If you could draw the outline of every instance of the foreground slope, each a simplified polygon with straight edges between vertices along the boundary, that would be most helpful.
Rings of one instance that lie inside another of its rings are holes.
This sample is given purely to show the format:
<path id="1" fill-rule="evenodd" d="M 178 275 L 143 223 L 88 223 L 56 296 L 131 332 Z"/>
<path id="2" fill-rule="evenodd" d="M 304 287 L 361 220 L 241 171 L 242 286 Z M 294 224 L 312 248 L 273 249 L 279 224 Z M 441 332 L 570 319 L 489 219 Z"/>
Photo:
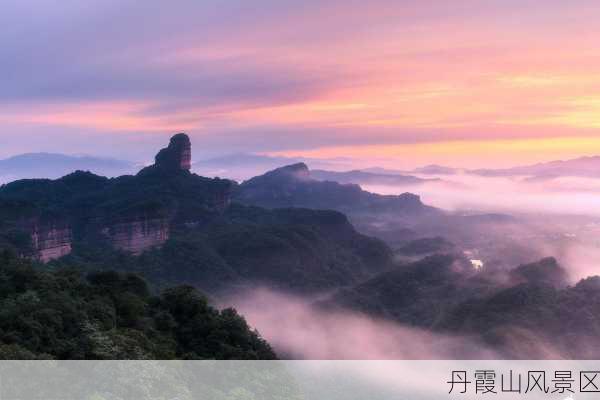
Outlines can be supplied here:
<path id="1" fill-rule="evenodd" d="M 2 306 L 0 313 L 0 359 L 31 359 L 36 358 L 81 359 L 270 359 L 276 357 L 267 343 L 259 337 L 233 309 L 219 311 L 209 306 L 206 299 L 194 289 L 188 286 L 173 287 L 164 291 L 159 295 L 151 295 L 144 281 L 135 275 L 112 272 L 93 273 L 86 276 L 76 269 L 38 270 L 28 260 L 18 259 L 5 250 L 0 255 L 0 302 Z"/>

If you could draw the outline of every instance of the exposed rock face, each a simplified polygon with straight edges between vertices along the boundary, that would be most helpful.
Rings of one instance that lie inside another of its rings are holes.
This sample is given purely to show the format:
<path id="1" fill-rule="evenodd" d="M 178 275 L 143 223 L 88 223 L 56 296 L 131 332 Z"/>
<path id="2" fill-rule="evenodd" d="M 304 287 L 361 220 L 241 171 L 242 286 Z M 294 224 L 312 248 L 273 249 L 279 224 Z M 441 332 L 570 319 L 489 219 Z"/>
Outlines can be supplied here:
<path id="1" fill-rule="evenodd" d="M 105 229 L 104 232 L 111 240 L 114 247 L 130 252 L 137 255 L 150 248 L 162 245 L 169 237 L 169 223 L 164 219 L 157 218 L 155 219 L 140 219 L 135 221 L 120 223 Z"/>
<path id="2" fill-rule="evenodd" d="M 70 228 L 66 226 L 54 225 L 41 226 L 36 224 L 31 228 L 31 238 L 32 246 L 35 252 L 35 257 L 39 259 L 40 261 L 45 262 L 61 257 L 70 253 L 71 249 L 72 236 Z"/>
<path id="3" fill-rule="evenodd" d="M 191 143 L 189 137 L 182 132 L 171 137 L 168 147 L 159 151 L 155 158 L 155 165 L 161 169 L 170 171 L 185 170 L 190 170 L 191 166 Z"/>
<path id="4" fill-rule="evenodd" d="M 162 245 L 169 237 L 169 232 L 176 227 L 189 225 L 198 226 L 221 217 L 230 204 L 234 183 L 225 179 L 201 177 L 189 171 L 191 162 L 191 146 L 189 137 L 181 132 L 173 136 L 168 146 L 157 153 L 154 164 L 143 169 L 134 176 L 123 176 L 111 179 L 95 175 L 89 172 L 77 171 L 56 180 L 41 179 L 16 181 L 0 187 L 0 245 L 5 244 L 16 249 L 22 254 L 31 255 L 41 260 L 46 261 L 71 253 L 72 242 L 92 241 L 103 235 L 117 248 L 138 254 L 149 248 Z M 21 237 L 15 236 L 11 230 L 14 226 Z M 76 227 L 72 233 L 70 227 Z"/>

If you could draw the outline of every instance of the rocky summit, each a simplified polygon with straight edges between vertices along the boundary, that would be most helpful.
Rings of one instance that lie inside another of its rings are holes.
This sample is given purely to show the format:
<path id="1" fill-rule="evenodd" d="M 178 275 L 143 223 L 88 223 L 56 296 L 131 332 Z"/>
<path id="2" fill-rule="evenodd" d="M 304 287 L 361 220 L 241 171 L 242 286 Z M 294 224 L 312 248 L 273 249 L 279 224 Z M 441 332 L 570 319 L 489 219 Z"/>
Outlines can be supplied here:
<path id="1" fill-rule="evenodd" d="M 164 170 L 178 171 L 176 170 L 190 170 L 191 166 L 191 143 L 189 137 L 184 133 L 180 133 L 171 137 L 168 147 L 161 149 L 155 158 L 155 166 L 156 166 Z"/>
<path id="2" fill-rule="evenodd" d="M 191 146 L 189 136 L 180 132 L 172 137 L 169 144 L 156 155 L 154 165 L 145 168 L 135 176 L 122 176 L 110 179 L 82 171 L 77 171 L 56 180 L 38 179 L 16 181 L 0 187 L 0 245 L 5 242 L 12 245 L 20 254 L 30 255 L 44 262 L 70 254 L 73 242 L 107 242 L 113 247 L 138 255 L 148 249 L 161 246 L 169 237 L 173 227 L 209 220 L 222 213 L 229 203 L 232 182 L 227 180 L 203 178 L 190 172 Z M 25 239 L 17 242 L 12 231 L 22 234 Z"/>

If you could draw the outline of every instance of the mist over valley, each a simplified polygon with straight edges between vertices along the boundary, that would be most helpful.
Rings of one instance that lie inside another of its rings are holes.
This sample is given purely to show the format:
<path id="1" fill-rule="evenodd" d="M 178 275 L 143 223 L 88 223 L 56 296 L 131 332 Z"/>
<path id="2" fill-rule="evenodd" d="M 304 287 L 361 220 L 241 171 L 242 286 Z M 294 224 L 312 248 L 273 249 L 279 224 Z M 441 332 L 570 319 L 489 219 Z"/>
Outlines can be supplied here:
<path id="1" fill-rule="evenodd" d="M 163 326 L 158 313 L 150 325 L 120 316 L 126 306 L 113 299 L 117 325 L 99 325 L 92 311 L 82 316 L 98 333 L 80 333 L 90 339 L 110 329 L 134 329 L 151 338 L 157 329 L 179 341 L 164 354 L 195 357 L 217 351 L 224 357 L 261 357 L 273 354 L 283 358 L 354 359 L 593 358 L 600 356 L 600 312 L 599 244 L 600 218 L 592 206 L 598 196 L 595 176 L 554 175 L 547 179 L 503 173 L 476 173 L 437 166 L 403 172 L 380 168 L 340 171 L 315 169 L 298 160 L 239 182 L 230 179 L 206 177 L 190 172 L 202 163 L 193 163 L 189 137 L 179 133 L 156 156 L 154 163 L 140 169 L 135 163 L 110 162 L 111 168 L 133 168 L 132 174 L 106 178 L 99 174 L 106 165 L 89 158 L 65 158 L 57 168 L 55 156 L 29 157 L 25 174 L 45 171 L 45 178 L 79 167 L 99 173 L 75 170 L 58 179 L 29 179 L 13 181 L 0 187 L 0 244 L 3 250 L 3 265 L 11 271 L 33 268 L 57 275 L 73 269 L 94 288 L 99 282 L 94 274 L 134 274 L 145 279 L 149 288 L 134 293 L 146 302 L 163 293 L 177 293 L 179 301 L 202 302 L 203 294 L 208 296 L 210 307 L 219 307 L 228 319 L 231 305 L 247 320 L 237 331 L 244 336 L 244 353 L 227 350 L 241 338 L 228 336 L 209 350 L 183 341 L 176 329 Z M 70 357 L 63 349 L 8 338 L 8 331 L 22 328 L 6 325 L 3 341 L 17 354 L 38 357 L 44 352 L 56 357 Z M 243 158 L 239 161 L 244 168 L 261 170 L 289 159 Z M 129 358 L 133 352 L 110 352 L 110 357 Z M 150 356 L 157 351 L 137 346 L 137 350 Z M 85 356 L 100 356 L 93 345 Z M 256 328 L 261 336 L 239 332 Z M 105 340 L 122 341 L 122 336 L 107 336 Z M 187 300 L 186 290 L 200 291 Z M 34 308 L 30 318 L 38 318 Z"/>

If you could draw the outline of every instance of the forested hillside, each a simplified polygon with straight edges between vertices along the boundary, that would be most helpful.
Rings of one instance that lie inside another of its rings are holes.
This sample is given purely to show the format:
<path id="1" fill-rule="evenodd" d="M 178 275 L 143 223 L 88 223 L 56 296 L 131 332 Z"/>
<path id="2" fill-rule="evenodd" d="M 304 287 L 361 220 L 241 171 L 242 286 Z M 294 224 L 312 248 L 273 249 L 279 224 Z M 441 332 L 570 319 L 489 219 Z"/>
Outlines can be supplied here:
<path id="1" fill-rule="evenodd" d="M 156 295 L 151 294 L 144 280 L 134 274 L 122 274 L 111 271 L 86 274 L 76 268 L 43 269 L 27 260 L 19 259 L 7 250 L 0 253 L 0 359 L 32 359 L 37 358 L 82 359 L 268 359 L 276 357 L 271 348 L 258 334 L 250 329 L 243 318 L 233 309 L 217 310 L 209 305 L 206 298 L 191 286 L 172 287 Z"/>

